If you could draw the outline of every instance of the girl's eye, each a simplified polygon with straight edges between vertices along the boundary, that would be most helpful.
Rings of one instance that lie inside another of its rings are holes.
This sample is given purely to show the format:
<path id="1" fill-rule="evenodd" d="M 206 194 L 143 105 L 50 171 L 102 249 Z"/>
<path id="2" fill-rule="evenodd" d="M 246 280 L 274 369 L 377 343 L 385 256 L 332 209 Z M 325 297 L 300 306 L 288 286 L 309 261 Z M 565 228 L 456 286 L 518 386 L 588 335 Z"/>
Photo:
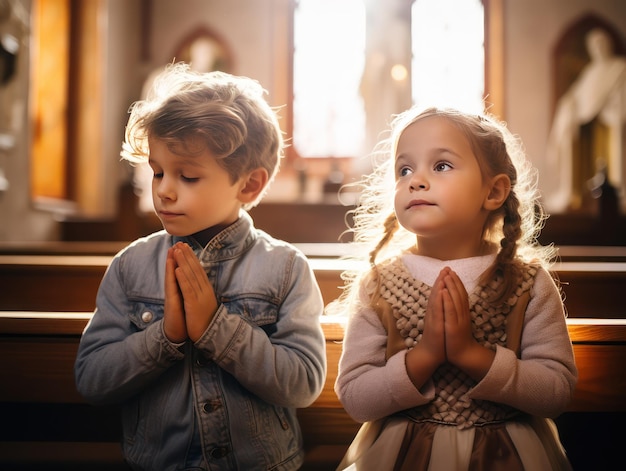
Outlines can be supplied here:
<path id="1" fill-rule="evenodd" d="M 193 183 L 198 181 L 199 179 L 200 178 L 194 177 L 187 177 L 183 175 L 181 175 L 182 180 L 188 183 Z"/>
<path id="2" fill-rule="evenodd" d="M 410 168 L 405 166 L 406 167 L 401 167 L 398 172 L 398 176 L 401 177 L 403 177 L 408 175 L 413 172 L 412 171 Z"/>
<path id="3" fill-rule="evenodd" d="M 159 179 L 163 177 L 163 173 L 154 172 L 153 177 L 155 179 Z"/>
<path id="4" fill-rule="evenodd" d="M 435 171 L 440 172 L 446 171 L 451 169 L 452 167 L 449 163 L 445 162 L 440 162 L 435 165 Z"/>

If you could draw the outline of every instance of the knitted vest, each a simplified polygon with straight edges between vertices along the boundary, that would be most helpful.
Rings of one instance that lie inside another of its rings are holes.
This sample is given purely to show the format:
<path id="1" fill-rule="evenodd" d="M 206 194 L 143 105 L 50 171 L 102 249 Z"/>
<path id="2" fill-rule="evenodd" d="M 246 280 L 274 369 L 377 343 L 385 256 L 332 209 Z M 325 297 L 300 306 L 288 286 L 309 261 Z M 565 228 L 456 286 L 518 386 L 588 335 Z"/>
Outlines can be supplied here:
<path id="1" fill-rule="evenodd" d="M 428 404 L 404 411 L 403 414 L 416 421 L 427 421 L 457 426 L 462 429 L 507 420 L 518 414 L 517 410 L 503 404 L 469 398 L 468 394 L 477 382 L 452 364 L 445 363 L 436 370 L 432 378 L 435 388 L 435 398 Z M 379 266 L 379 292 L 382 299 L 391 309 L 381 309 L 381 319 L 388 330 L 390 343 L 395 336 L 397 345 L 402 340 L 405 348 L 411 348 L 419 342 L 423 332 L 425 311 L 431 287 L 413 278 L 399 258 L 390 263 Z M 522 282 L 508 301 L 499 306 L 492 306 L 487 300 L 499 281 L 493 281 L 485 286 L 479 285 L 469 296 L 470 313 L 472 317 L 473 335 L 477 342 L 486 347 L 495 350 L 498 345 L 510 348 L 517 352 L 520 340 L 523 317 L 537 270 L 534 266 L 525 264 L 523 269 Z M 388 356 L 394 352 L 388 346 Z M 398 332 L 392 332 L 394 324 Z"/>

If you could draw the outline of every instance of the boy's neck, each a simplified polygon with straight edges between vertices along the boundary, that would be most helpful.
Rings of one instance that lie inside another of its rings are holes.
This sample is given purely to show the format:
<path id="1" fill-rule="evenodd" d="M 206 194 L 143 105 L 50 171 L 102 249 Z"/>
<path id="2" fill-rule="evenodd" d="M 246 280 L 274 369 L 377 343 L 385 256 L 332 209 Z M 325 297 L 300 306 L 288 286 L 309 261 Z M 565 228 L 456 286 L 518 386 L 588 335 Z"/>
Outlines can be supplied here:
<path id="1" fill-rule="evenodd" d="M 205 247 L 214 237 L 229 225 L 216 225 L 192 234 L 191 237 L 195 239 L 202 247 Z"/>

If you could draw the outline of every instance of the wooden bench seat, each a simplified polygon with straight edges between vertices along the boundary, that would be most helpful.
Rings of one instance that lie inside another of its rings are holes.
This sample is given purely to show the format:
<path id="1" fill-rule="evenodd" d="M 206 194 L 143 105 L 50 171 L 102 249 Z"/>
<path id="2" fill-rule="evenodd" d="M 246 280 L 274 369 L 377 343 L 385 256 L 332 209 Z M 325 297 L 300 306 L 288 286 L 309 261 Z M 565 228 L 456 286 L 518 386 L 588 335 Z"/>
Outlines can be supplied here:
<path id="1" fill-rule="evenodd" d="M 2 383 L 0 390 L 0 410 L 5 425 L 0 432 L 0 469 L 52 469 L 55 463 L 67 470 L 85 469 L 89 457 L 94 469 L 125 469 L 117 443 L 120 434 L 119 413 L 117 407 L 95 407 L 87 405 L 76 391 L 73 376 L 73 365 L 80 335 L 92 314 L 88 312 L 8 312 L 0 312 L 0 376 Z M 626 319 L 567 319 L 581 378 L 568 413 L 605 413 L 626 415 L 626 369 Z M 324 316 L 322 323 L 327 341 L 328 373 L 324 390 L 312 406 L 299 412 L 307 453 L 307 464 L 304 469 L 318 470 L 333 469 L 360 426 L 344 411 L 333 390 L 341 348 L 344 324 L 343 319 Z M 596 436 L 602 431 L 588 430 Z"/>

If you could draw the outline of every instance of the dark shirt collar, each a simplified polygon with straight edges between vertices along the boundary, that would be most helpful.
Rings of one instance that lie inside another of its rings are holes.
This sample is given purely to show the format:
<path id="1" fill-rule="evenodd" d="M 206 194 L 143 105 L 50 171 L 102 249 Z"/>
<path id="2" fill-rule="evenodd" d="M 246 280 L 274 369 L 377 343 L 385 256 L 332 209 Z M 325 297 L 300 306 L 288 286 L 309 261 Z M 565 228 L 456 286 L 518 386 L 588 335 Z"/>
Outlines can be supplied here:
<path id="1" fill-rule="evenodd" d="M 210 263 L 211 262 L 235 257 L 248 250 L 253 243 L 257 236 L 252 220 L 248 213 L 245 210 L 241 210 L 239 219 L 232 224 L 226 227 L 219 227 L 215 226 L 198 232 L 189 236 L 183 237 L 174 236 L 173 242 L 182 241 L 187 243 L 192 246 L 202 262 Z"/>
<path id="2" fill-rule="evenodd" d="M 201 247 L 205 247 L 213 238 L 223 230 L 227 228 L 228 226 L 217 225 L 219 226 L 213 226 L 193 234 L 191 236 L 194 240 L 198 242 Z"/>

